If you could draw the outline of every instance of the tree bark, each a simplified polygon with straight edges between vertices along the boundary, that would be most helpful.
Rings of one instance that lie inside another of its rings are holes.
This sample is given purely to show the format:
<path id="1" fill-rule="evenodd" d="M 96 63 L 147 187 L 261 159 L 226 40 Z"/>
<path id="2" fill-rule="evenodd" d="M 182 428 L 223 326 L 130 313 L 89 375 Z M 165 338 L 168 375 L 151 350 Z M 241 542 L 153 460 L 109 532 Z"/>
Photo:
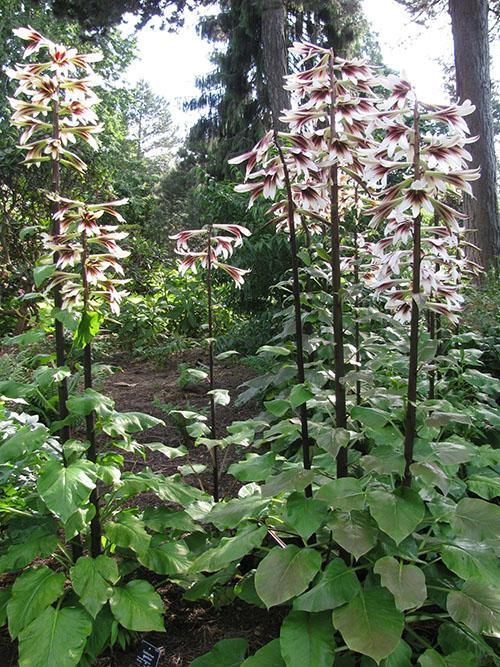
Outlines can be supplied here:
<path id="1" fill-rule="evenodd" d="M 284 0 L 262 0 L 262 42 L 264 65 L 267 83 L 267 90 L 272 117 L 273 126 L 276 131 L 284 130 L 284 125 L 279 120 L 282 110 L 288 108 L 290 100 L 289 92 L 283 89 L 284 77 L 288 71 L 288 56 L 286 34 L 286 13 Z"/>
<path id="2" fill-rule="evenodd" d="M 474 231 L 468 235 L 470 240 L 481 249 L 481 257 L 470 257 L 487 267 L 496 264 L 500 251 L 500 225 L 498 215 L 498 204 L 496 186 L 496 166 L 491 93 L 490 64 L 488 33 L 488 0 L 449 0 L 448 7 L 452 25 L 457 95 L 460 101 L 468 99 L 476 106 L 476 111 L 465 119 L 473 136 L 479 135 L 479 140 L 468 147 L 473 157 L 472 167 L 481 167 L 481 178 L 472 183 L 474 198 L 465 194 L 464 201 L 465 211 L 469 217 L 468 227 Z"/>

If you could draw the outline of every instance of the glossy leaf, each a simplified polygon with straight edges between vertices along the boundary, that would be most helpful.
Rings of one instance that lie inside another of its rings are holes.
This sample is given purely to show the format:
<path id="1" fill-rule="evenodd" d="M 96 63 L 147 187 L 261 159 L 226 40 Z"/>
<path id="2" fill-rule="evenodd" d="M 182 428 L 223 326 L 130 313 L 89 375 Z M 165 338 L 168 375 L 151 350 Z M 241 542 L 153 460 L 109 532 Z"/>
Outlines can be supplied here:
<path id="1" fill-rule="evenodd" d="M 319 612 L 336 608 L 352 600 L 360 591 L 360 585 L 357 577 L 355 573 L 352 569 L 347 567 L 343 560 L 339 558 L 335 558 L 326 567 L 324 571 L 320 573 L 317 583 L 311 589 L 294 600 L 293 609 L 311 612 Z"/>
<path id="2" fill-rule="evenodd" d="M 300 611 L 291 611 L 283 621 L 280 632 L 280 639 L 281 653 L 287 667 L 331 667 L 334 660 L 335 643 L 330 614 L 326 612 L 320 613 L 311 613 Z"/>
<path id="3" fill-rule="evenodd" d="M 393 492 L 381 488 L 372 490 L 368 495 L 368 504 L 372 515 L 377 522 L 381 530 L 387 534 L 398 544 L 409 535 L 410 535 L 422 520 L 425 512 L 425 507 L 417 492 L 410 488 L 406 488 Z"/>
<path id="4" fill-rule="evenodd" d="M 496 541 L 500 533 L 500 507 L 480 499 L 464 498 L 457 503 L 453 524 L 458 533 L 470 540 L 476 540 L 481 542 Z"/>
<path id="5" fill-rule="evenodd" d="M 259 564 L 255 576 L 255 586 L 257 593 L 268 608 L 282 603 L 303 592 L 319 570 L 321 566 L 321 554 L 311 549 L 298 547 L 294 545 L 290 545 L 283 549 L 278 547 L 273 548 Z"/>
<path id="6" fill-rule="evenodd" d="M 122 626 L 129 630 L 140 632 L 156 631 L 164 632 L 163 605 L 161 598 L 147 581 L 141 580 L 132 580 L 124 586 L 115 588 L 110 601 L 111 610 L 115 618 Z"/>
<path id="7" fill-rule="evenodd" d="M 11 596 L 7 605 L 7 613 L 9 632 L 13 639 L 48 607 L 63 594 L 65 577 L 63 573 L 56 573 L 45 565 L 36 569 L 29 570 L 17 577 L 12 587 Z"/>
<path id="8" fill-rule="evenodd" d="M 245 660 L 241 665 L 241 667 L 285 667 L 285 663 L 281 654 L 280 643 L 280 639 L 274 639 L 259 649 L 256 653 Z"/>
<path id="9" fill-rule="evenodd" d="M 353 511 L 349 514 L 345 513 L 337 513 L 329 519 L 328 526 L 332 532 L 332 538 L 336 542 L 357 559 L 372 549 L 376 545 L 378 532 L 367 512 Z"/>
<path id="10" fill-rule="evenodd" d="M 267 528 L 255 526 L 245 530 L 233 537 L 223 537 L 217 546 L 202 553 L 193 563 L 190 569 L 193 572 L 213 572 L 225 567 L 234 561 L 239 560 L 245 555 L 261 544 L 267 532 Z"/>
<path id="11" fill-rule="evenodd" d="M 462 623 L 477 633 L 486 633 L 500 638 L 500 592 L 498 587 L 494 587 L 477 578 L 472 578 L 465 583 L 461 590 L 449 592 L 447 599 L 447 609 L 452 619 L 458 623 Z"/>
<path id="12" fill-rule="evenodd" d="M 83 503 L 87 501 L 91 492 L 95 488 L 97 477 L 94 464 L 85 460 L 77 461 L 65 468 L 58 460 L 53 460 L 46 463 L 42 469 L 38 479 L 37 488 L 41 498 L 53 513 L 64 521 L 68 520 L 79 508 Z"/>
<path id="13" fill-rule="evenodd" d="M 214 648 L 207 653 L 197 658 L 190 663 L 190 667 L 240 667 L 244 659 L 248 644 L 247 640 L 243 639 L 223 639 L 215 644 Z"/>
<path id="14" fill-rule="evenodd" d="M 385 557 L 378 560 L 375 564 L 373 572 L 381 576 L 381 584 L 393 594 L 396 606 L 399 610 L 412 609 L 420 607 L 426 599 L 427 595 L 425 576 L 422 570 L 418 567 L 414 565 L 404 565 L 392 557 Z"/>
<path id="15" fill-rule="evenodd" d="M 302 494 L 295 492 L 288 497 L 286 505 L 286 512 L 285 516 L 286 520 L 297 532 L 301 536 L 303 540 L 307 540 L 320 526 L 326 520 L 327 514 L 327 505 L 319 499 L 306 497 Z"/>
<path id="16" fill-rule="evenodd" d="M 190 566 L 192 561 L 189 555 L 189 550 L 186 544 L 183 540 L 177 540 L 167 539 L 161 535 L 156 535 L 152 537 L 147 550 L 141 551 L 138 555 L 138 561 L 148 569 L 158 574 L 169 575 L 181 574 L 186 572 Z"/>
<path id="17" fill-rule="evenodd" d="M 339 509 L 344 511 L 359 510 L 364 509 L 365 501 L 365 493 L 359 480 L 354 478 L 346 477 L 331 481 L 320 487 L 315 497 L 326 502 L 333 509 Z"/>
<path id="18" fill-rule="evenodd" d="M 340 632 L 347 646 L 353 651 L 369 656 L 378 663 L 392 653 L 399 644 L 404 625 L 404 618 L 402 613 L 396 609 L 392 595 L 383 588 L 375 587 L 361 591 L 350 603 L 333 611 L 333 624 Z"/>
<path id="19" fill-rule="evenodd" d="M 111 596 L 113 592 L 113 585 L 117 583 L 119 579 L 118 567 L 115 561 L 110 557 L 103 555 L 99 555 L 96 559 L 86 556 L 79 558 L 74 566 L 70 570 L 70 574 L 74 590 L 79 597 L 82 604 L 87 610 L 94 619 L 101 609 Z"/>
<path id="20" fill-rule="evenodd" d="M 70 667 L 74 667 L 78 664 L 84 650 L 87 639 L 92 630 L 91 618 L 82 607 L 67 607 L 56 609 L 50 605 L 28 626 L 23 630 L 19 637 L 19 667 Z"/>

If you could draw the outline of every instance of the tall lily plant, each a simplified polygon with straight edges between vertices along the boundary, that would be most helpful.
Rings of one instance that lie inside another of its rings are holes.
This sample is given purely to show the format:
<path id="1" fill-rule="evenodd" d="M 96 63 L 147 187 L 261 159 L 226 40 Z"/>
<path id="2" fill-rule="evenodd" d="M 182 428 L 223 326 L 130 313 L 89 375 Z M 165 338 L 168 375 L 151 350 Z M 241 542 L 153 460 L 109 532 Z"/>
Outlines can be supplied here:
<path id="1" fill-rule="evenodd" d="M 381 142 L 365 154 L 365 175 L 370 184 L 381 189 L 379 199 L 366 211 L 371 217 L 370 227 L 377 229 L 384 223 L 383 238 L 365 248 L 371 258 L 365 277 L 367 283 L 385 302 L 385 306 L 399 321 L 410 324 L 410 343 L 404 449 L 405 465 L 404 484 L 410 483 L 416 429 L 420 326 L 423 311 L 446 317 L 453 324 L 458 323 L 463 300 L 460 291 L 463 277 L 476 273 L 481 268 L 456 250 L 469 244 L 463 239 L 465 215 L 447 203 L 447 192 L 472 194 L 470 182 L 480 178 L 479 170 L 466 168 L 471 158 L 466 146 L 477 138 L 470 138 L 464 117 L 475 111 L 469 100 L 460 105 L 439 106 L 420 103 L 409 81 L 392 76 L 383 81 L 390 94 L 374 119 L 374 125 L 385 134 Z M 397 177 L 397 184 L 387 186 L 389 174 Z"/>
<path id="2" fill-rule="evenodd" d="M 216 407 L 217 403 L 227 399 L 215 388 L 214 347 L 213 278 L 213 269 L 220 269 L 230 276 L 239 290 L 244 282 L 244 276 L 250 271 L 227 264 L 226 260 L 231 257 L 235 249 L 243 244 L 243 238 L 250 236 L 250 231 L 245 227 L 235 224 L 209 224 L 200 229 L 184 230 L 169 238 L 176 241 L 176 253 L 182 257 L 179 266 L 179 271 L 182 276 L 189 270 L 196 274 L 199 268 L 206 270 L 206 283 L 208 302 L 207 318 L 208 330 L 209 393 L 210 399 L 210 435 L 212 442 L 218 438 Z M 213 485 L 213 498 L 217 503 L 220 497 L 219 488 L 220 470 L 218 452 L 218 446 L 212 443 L 211 449 Z"/>
<path id="3" fill-rule="evenodd" d="M 7 70 L 7 76 L 19 83 L 14 98 L 8 99 L 14 111 L 11 120 L 12 124 L 21 130 L 20 147 L 25 154 L 24 161 L 28 167 L 49 163 L 51 170 L 52 210 L 52 237 L 58 237 L 61 232 L 58 198 L 61 194 L 61 165 L 81 173 L 85 172 L 87 166 L 77 154 L 68 148 L 81 140 L 96 149 L 98 145 L 96 135 L 103 130 L 94 109 L 99 100 L 93 91 L 97 81 L 91 66 L 103 57 L 99 54 L 78 54 L 76 49 L 68 49 L 45 38 L 37 31 L 30 27 L 13 30 L 15 35 L 28 43 L 24 53 L 25 59 L 38 54 L 38 60 Z M 57 364 L 59 368 L 65 365 L 66 358 L 64 328 L 59 314 L 64 305 L 60 284 L 55 282 L 53 292 L 55 311 L 55 332 Z M 67 379 L 63 378 L 58 385 L 60 418 L 63 424 L 68 415 L 66 405 L 68 397 Z M 61 435 L 63 442 L 69 438 L 69 426 L 63 425 Z M 46 266 L 37 273 L 41 279 L 47 276 L 51 269 Z M 53 268 L 60 262 L 57 249 L 53 257 Z"/>
<path id="4" fill-rule="evenodd" d="M 25 154 L 24 161 L 28 167 L 48 162 L 51 168 L 52 233 L 43 235 L 44 246 L 49 254 L 38 269 L 37 283 L 41 285 L 48 276 L 47 290 L 53 294 L 55 313 L 56 360 L 59 368 L 66 364 L 65 335 L 61 312 L 75 309 L 80 318 L 75 337 L 76 346 L 84 349 L 84 389 L 92 389 L 92 363 L 91 340 L 99 329 L 100 309 L 103 299 L 109 303 L 112 312 L 118 313 L 122 295 L 115 285 L 124 281 L 116 277 L 124 274 L 119 260 L 128 255 L 116 243 L 128 234 L 118 231 L 117 225 L 101 224 L 103 214 L 124 222 L 114 207 L 127 201 L 89 205 L 63 197 L 61 193 L 61 165 L 85 174 L 87 166 L 80 156 L 68 148 L 82 140 L 96 150 L 99 146 L 95 135 L 103 130 L 94 108 L 99 101 L 92 89 L 98 82 L 90 65 L 102 58 L 99 54 L 82 54 L 52 42 L 31 28 L 20 28 L 13 32 L 28 43 L 24 53 L 25 58 L 38 53 L 44 54 L 45 59 L 16 67 L 7 74 L 19 83 L 14 99 L 9 100 L 13 108 L 12 123 L 22 130 L 20 145 Z M 58 384 L 59 414 L 62 426 L 61 441 L 66 442 L 70 437 L 67 403 L 68 399 L 67 375 Z M 95 558 L 101 551 L 101 532 L 97 492 L 94 488 L 91 498 L 95 511 L 91 526 L 92 553 Z M 86 415 L 86 434 L 89 445 L 88 459 L 96 463 L 95 412 Z"/>
<path id="5" fill-rule="evenodd" d="M 368 139 L 371 126 L 369 114 L 375 111 L 377 98 L 372 88 L 376 81 L 371 67 L 360 61 L 348 61 L 338 57 L 330 50 L 307 43 L 296 43 L 290 52 L 297 62 L 298 71 L 287 77 L 286 88 L 292 92 L 293 108 L 284 112 L 281 120 L 289 126 L 289 132 L 267 133 L 252 151 L 232 159 L 231 163 L 247 162 L 245 183 L 236 187 L 237 191 L 250 193 L 250 206 L 258 195 L 273 199 L 280 190 L 284 190 L 286 197 L 278 200 L 270 209 L 279 228 L 287 221 L 292 256 L 296 333 L 297 366 L 299 383 L 304 383 L 304 357 L 302 347 L 302 315 L 295 229 L 297 225 L 313 231 L 322 227 L 329 232 L 331 284 L 333 303 L 332 318 L 334 341 L 335 403 L 336 427 L 345 431 L 347 425 L 346 372 L 342 286 L 342 269 L 345 264 L 341 250 L 342 233 L 340 212 L 353 189 L 353 183 L 363 186 L 363 166 L 359 155 L 371 145 Z M 310 468 L 307 407 L 305 403 L 300 406 L 304 468 Z M 337 476 L 347 476 L 348 455 L 346 447 L 341 447 L 337 455 Z"/>

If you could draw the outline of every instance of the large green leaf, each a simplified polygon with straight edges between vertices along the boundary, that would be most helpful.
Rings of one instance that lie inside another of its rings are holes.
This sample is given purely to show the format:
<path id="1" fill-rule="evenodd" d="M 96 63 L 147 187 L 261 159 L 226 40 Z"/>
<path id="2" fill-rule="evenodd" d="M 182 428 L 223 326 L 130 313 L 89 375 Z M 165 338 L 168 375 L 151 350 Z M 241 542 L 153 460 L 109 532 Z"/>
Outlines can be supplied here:
<path id="1" fill-rule="evenodd" d="M 388 589 L 394 596 L 396 607 L 400 610 L 411 609 L 420 607 L 425 601 L 427 594 L 425 576 L 422 570 L 418 567 L 414 565 L 404 565 L 392 557 L 383 557 L 376 562 L 374 568 L 374 573 L 380 575 L 382 585 Z"/>
<path id="2" fill-rule="evenodd" d="M 256 495 L 245 498 L 237 498 L 224 502 L 222 501 L 216 504 L 205 517 L 206 521 L 212 523 L 221 530 L 229 528 L 231 529 L 237 527 L 241 521 L 250 517 L 256 518 L 269 504 L 270 500 L 262 498 Z"/>
<path id="3" fill-rule="evenodd" d="M 474 456 L 476 447 L 467 441 L 456 438 L 455 439 L 431 444 L 431 448 L 439 460 L 442 465 L 456 465 L 470 461 Z"/>
<path id="4" fill-rule="evenodd" d="M 66 403 L 69 413 L 82 417 L 84 417 L 95 411 L 98 415 L 103 417 L 109 415 L 113 405 L 113 400 L 92 389 L 86 389 L 80 396 L 71 396 Z"/>
<path id="5" fill-rule="evenodd" d="M 411 660 L 412 654 L 412 648 L 403 640 L 400 641 L 394 651 L 386 658 L 381 663 L 381 667 L 410 667 L 412 664 Z"/>
<path id="6" fill-rule="evenodd" d="M 355 406 L 351 411 L 351 418 L 360 422 L 363 426 L 374 429 L 382 428 L 390 419 L 390 414 L 387 413 L 377 408 L 372 408 L 360 406 Z"/>
<path id="7" fill-rule="evenodd" d="M 371 491 L 368 495 L 368 502 L 371 513 L 382 531 L 389 535 L 397 544 L 410 535 L 422 520 L 425 513 L 425 506 L 417 492 L 412 489 L 404 488 L 393 492 L 379 488 Z"/>
<path id="8" fill-rule="evenodd" d="M 26 455 L 36 450 L 46 441 L 49 434 L 47 429 L 41 425 L 34 429 L 27 425 L 25 425 L 14 434 L 3 441 L 0 445 L 0 465 L 9 462 L 14 463 Z"/>
<path id="9" fill-rule="evenodd" d="M 21 631 L 42 613 L 45 609 L 63 594 L 65 577 L 63 573 L 57 573 L 45 566 L 35 569 L 29 570 L 17 577 L 12 587 L 12 592 L 7 607 L 7 612 L 9 631 L 14 640 Z"/>
<path id="10" fill-rule="evenodd" d="M 245 460 L 233 464 L 228 468 L 228 472 L 241 482 L 263 481 L 271 474 L 275 462 L 276 454 L 271 451 L 264 454 L 248 453 Z"/>
<path id="11" fill-rule="evenodd" d="M 278 547 L 272 549 L 270 553 L 260 562 L 255 575 L 255 584 L 256 592 L 268 608 L 282 603 L 303 592 L 319 570 L 321 566 L 321 556 L 319 552 L 306 548 L 300 548 L 294 545 L 290 545 L 283 549 Z"/>
<path id="12" fill-rule="evenodd" d="M 284 491 L 303 491 L 305 487 L 312 483 L 316 473 L 312 470 L 306 470 L 298 467 L 295 469 L 286 470 L 279 474 L 268 479 L 266 483 L 262 488 L 262 497 L 269 498 L 278 495 Z"/>
<path id="13" fill-rule="evenodd" d="M 305 403 L 309 400 L 314 397 L 314 394 L 309 387 L 305 384 L 297 384 L 292 387 L 289 397 L 290 405 L 295 409 Z"/>
<path id="14" fill-rule="evenodd" d="M 492 500 L 500 496 L 500 481 L 497 474 L 493 472 L 489 474 L 484 473 L 482 474 L 475 474 L 470 476 L 467 480 L 467 485 L 470 490 L 477 495 L 486 500 Z"/>
<path id="15" fill-rule="evenodd" d="M 129 630 L 140 632 L 156 631 L 164 632 L 163 605 L 161 598 L 147 581 L 141 580 L 132 580 L 122 587 L 116 587 L 110 600 L 110 604 L 113 615 L 122 626 Z"/>
<path id="16" fill-rule="evenodd" d="M 311 613 L 300 611 L 291 611 L 283 621 L 280 632 L 280 640 L 281 652 L 287 667 L 331 667 L 333 663 L 335 644 L 330 615 L 328 612 L 316 613 Z"/>
<path id="17" fill-rule="evenodd" d="M 467 651 L 457 651 L 447 655 L 443 656 L 433 649 L 428 649 L 418 658 L 418 664 L 422 667 L 477 667 L 477 661 L 475 655 Z"/>
<path id="18" fill-rule="evenodd" d="M 463 623 L 477 633 L 484 633 L 500 637 L 500 592 L 498 586 L 494 587 L 477 578 L 471 578 L 464 585 L 460 591 L 453 591 L 448 594 L 447 601 L 447 609 L 452 619 L 459 623 Z"/>
<path id="19" fill-rule="evenodd" d="M 138 554 L 144 553 L 149 547 L 151 536 L 146 532 L 144 522 L 132 514 L 124 512 L 118 516 L 116 521 L 107 523 L 105 529 L 105 535 L 112 543 L 124 548 L 130 548 Z"/>
<path id="20" fill-rule="evenodd" d="M 92 623 L 90 617 L 82 607 L 68 607 L 56 609 L 50 605 L 34 621 L 21 632 L 19 639 L 19 667 L 74 667 L 78 664 L 84 650 L 87 639 L 92 630 Z"/>
<path id="21" fill-rule="evenodd" d="M 162 420 L 150 415 L 138 412 L 112 412 L 104 424 L 103 431 L 112 437 L 123 436 L 127 434 L 133 434 L 160 425 L 165 425 Z"/>
<path id="22" fill-rule="evenodd" d="M 453 522 L 454 526 L 458 533 L 470 540 L 476 540 L 482 542 L 489 542 L 498 541 L 500 534 L 500 507 L 484 500 L 469 498 L 463 498 L 457 505 Z"/>
<path id="23" fill-rule="evenodd" d="M 331 530 L 333 539 L 336 542 L 357 559 L 372 549 L 375 545 L 377 541 L 377 530 L 367 512 L 357 511 L 352 511 L 350 514 L 346 513 L 339 513 L 332 516 L 328 522 L 328 526 Z"/>
<path id="24" fill-rule="evenodd" d="M 285 518 L 303 539 L 306 540 L 315 532 L 326 519 L 328 509 L 326 503 L 314 498 L 309 498 L 300 493 L 294 492 L 288 498 L 286 505 L 286 511 Z"/>
<path id="25" fill-rule="evenodd" d="M 83 312 L 78 324 L 76 331 L 74 332 L 73 343 L 75 349 L 83 349 L 98 333 L 102 320 L 102 315 L 97 312 Z"/>
<path id="26" fill-rule="evenodd" d="M 74 590 L 79 597 L 81 602 L 94 619 L 101 609 L 111 596 L 113 592 L 113 585 L 117 583 L 119 579 L 119 574 L 117 565 L 115 561 L 107 556 L 100 555 L 94 559 L 87 556 L 79 558 L 76 563 L 70 570 L 70 574 Z"/>
<path id="27" fill-rule="evenodd" d="M 324 571 L 320 573 L 318 582 L 313 588 L 294 600 L 293 609 L 311 612 L 318 612 L 333 609 L 352 600 L 360 592 L 360 585 L 355 573 L 352 569 L 348 568 L 343 560 L 339 558 L 334 558 L 327 566 Z"/>
<path id="28" fill-rule="evenodd" d="M 291 405 L 289 401 L 282 399 L 275 399 L 273 400 L 265 401 L 264 404 L 266 410 L 274 416 L 280 418 L 284 416 L 291 409 Z"/>
<path id="29" fill-rule="evenodd" d="M 311 435 L 314 439 L 318 447 L 319 447 L 327 452 L 335 458 L 339 450 L 343 447 L 347 447 L 350 441 L 350 434 L 348 430 L 340 427 L 338 428 L 332 428 L 330 424 L 318 423 L 312 422 L 310 425 Z"/>
<path id="30" fill-rule="evenodd" d="M 36 287 L 39 288 L 43 283 L 46 280 L 51 276 L 52 276 L 56 269 L 56 264 L 45 264 L 37 266 L 33 269 L 33 279 Z"/>
<path id="31" fill-rule="evenodd" d="M 446 566 L 453 572 L 463 579 L 466 580 L 473 577 L 481 578 L 495 586 L 500 580 L 500 566 L 494 551 L 489 545 L 475 541 L 457 538 L 453 543 L 448 543 L 441 548 L 441 557 Z"/>
<path id="32" fill-rule="evenodd" d="M 38 479 L 37 488 L 41 497 L 51 511 L 65 522 L 88 499 L 91 492 L 95 487 L 97 477 L 94 464 L 85 460 L 77 461 L 65 468 L 58 460 L 51 460 L 44 465 Z"/>
<path id="33" fill-rule="evenodd" d="M 194 522 L 192 518 L 183 510 L 176 510 L 164 507 L 147 507 L 144 512 L 143 517 L 145 525 L 152 530 L 162 533 L 170 528 L 182 532 L 204 532 L 202 527 Z"/>
<path id="34" fill-rule="evenodd" d="M 248 644 L 247 640 L 243 639 L 225 639 L 218 642 L 211 651 L 197 658 L 190 663 L 190 667 L 240 667 L 244 659 Z"/>
<path id="35" fill-rule="evenodd" d="M 213 572 L 225 567 L 234 561 L 239 560 L 248 553 L 261 544 L 267 532 L 266 526 L 258 527 L 253 525 L 250 529 L 246 529 L 239 533 L 235 536 L 222 538 L 217 546 L 202 553 L 193 563 L 190 569 L 193 572 Z"/>
<path id="36" fill-rule="evenodd" d="M 402 613 L 396 609 L 392 595 L 383 588 L 374 587 L 361 591 L 350 603 L 333 611 L 333 624 L 340 632 L 348 647 L 353 651 L 369 656 L 378 663 L 392 653 L 400 642 L 404 624 L 404 618 Z"/>
<path id="37" fill-rule="evenodd" d="M 245 660 L 241 665 L 241 667 L 285 667 L 285 663 L 282 658 L 279 639 L 274 639 L 259 649 L 256 653 Z"/>
<path id="38" fill-rule="evenodd" d="M 57 536 L 44 527 L 40 526 L 31 531 L 27 531 L 21 535 L 22 539 L 10 545 L 5 553 L 0 556 L 0 573 L 21 569 L 28 565 L 37 557 L 45 557 L 51 554 L 56 548 L 58 540 Z"/>
<path id="39" fill-rule="evenodd" d="M 154 535 L 151 540 L 148 549 L 138 554 L 138 559 L 140 563 L 150 570 L 156 573 L 166 575 L 171 575 L 185 573 L 188 569 L 192 562 L 189 554 L 189 550 L 186 544 L 183 540 L 167 540 L 163 535 Z"/>
<path id="40" fill-rule="evenodd" d="M 320 487 L 315 497 L 325 501 L 331 508 L 345 511 L 358 510 L 364 509 L 365 499 L 365 493 L 359 480 L 354 478 L 347 477 L 334 480 Z"/>

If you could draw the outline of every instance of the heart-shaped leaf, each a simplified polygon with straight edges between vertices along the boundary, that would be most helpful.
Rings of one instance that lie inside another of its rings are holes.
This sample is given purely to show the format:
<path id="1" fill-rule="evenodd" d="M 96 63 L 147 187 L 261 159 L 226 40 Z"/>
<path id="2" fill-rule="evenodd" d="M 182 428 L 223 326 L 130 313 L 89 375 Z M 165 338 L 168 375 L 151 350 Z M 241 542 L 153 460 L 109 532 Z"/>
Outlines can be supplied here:
<path id="1" fill-rule="evenodd" d="M 294 545 L 290 545 L 283 549 L 276 546 L 260 563 L 255 573 L 255 584 L 256 592 L 268 608 L 282 603 L 303 592 L 319 570 L 321 566 L 321 554 L 311 549 L 298 547 Z"/>

